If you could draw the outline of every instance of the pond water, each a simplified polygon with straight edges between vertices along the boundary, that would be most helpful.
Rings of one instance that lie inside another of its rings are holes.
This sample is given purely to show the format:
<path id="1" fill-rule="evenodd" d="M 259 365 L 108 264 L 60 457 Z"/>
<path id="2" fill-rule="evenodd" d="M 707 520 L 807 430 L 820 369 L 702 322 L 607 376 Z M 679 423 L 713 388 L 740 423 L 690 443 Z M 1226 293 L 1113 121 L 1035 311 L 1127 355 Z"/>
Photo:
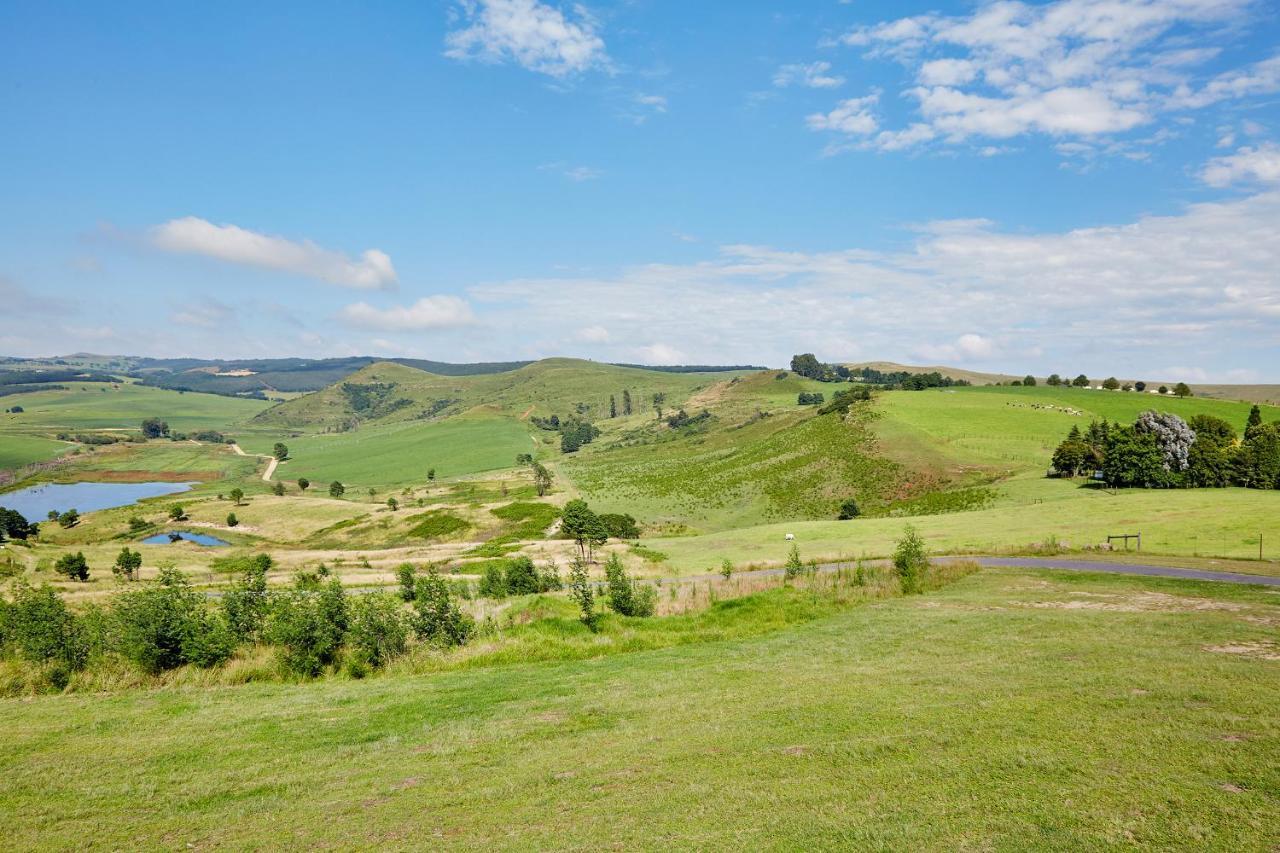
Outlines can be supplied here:
<path id="1" fill-rule="evenodd" d="M 81 482 L 68 484 L 47 483 L 8 493 L 0 493 L 0 505 L 20 513 L 30 522 L 44 522 L 52 509 L 61 512 L 74 508 L 81 514 L 94 511 L 130 505 L 141 499 L 173 494 L 188 491 L 195 483 L 156 482 L 126 483 Z"/>
<path id="2" fill-rule="evenodd" d="M 144 544 L 171 544 L 181 541 L 190 541 L 203 546 L 230 546 L 229 542 L 210 535 L 186 531 L 172 531 L 164 533 L 155 534 L 140 541 Z"/>

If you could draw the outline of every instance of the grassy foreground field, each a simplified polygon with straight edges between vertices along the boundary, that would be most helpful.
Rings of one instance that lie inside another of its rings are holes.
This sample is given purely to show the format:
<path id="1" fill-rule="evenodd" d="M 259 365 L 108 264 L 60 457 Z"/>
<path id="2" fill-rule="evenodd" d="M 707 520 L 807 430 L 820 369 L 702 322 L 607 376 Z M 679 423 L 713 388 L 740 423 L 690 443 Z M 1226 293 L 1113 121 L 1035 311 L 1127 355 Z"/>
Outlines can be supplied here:
<path id="1" fill-rule="evenodd" d="M 420 677 L 3 701 L 0 807 L 7 845 L 147 849 L 218 846 L 243 847 L 672 848 L 1074 849 L 1137 845 L 1225 850 L 1272 849 L 1280 840 L 1280 663 L 1274 643 L 1280 603 L 1258 588 L 1090 575 L 1055 576 L 988 570 L 928 596 L 870 603 L 824 619 L 758 637 L 568 662 L 502 666 Z"/>

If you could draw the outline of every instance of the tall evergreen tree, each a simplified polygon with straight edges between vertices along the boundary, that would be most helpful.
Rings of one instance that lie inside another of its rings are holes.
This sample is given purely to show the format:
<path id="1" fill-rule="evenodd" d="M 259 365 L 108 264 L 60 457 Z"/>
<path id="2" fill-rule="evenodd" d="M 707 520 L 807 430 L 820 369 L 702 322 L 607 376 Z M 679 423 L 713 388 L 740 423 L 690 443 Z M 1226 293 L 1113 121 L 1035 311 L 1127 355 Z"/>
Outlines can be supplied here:
<path id="1" fill-rule="evenodd" d="M 611 419 L 617 417 L 617 407 L 615 397 L 611 393 L 609 401 L 609 416 Z"/>
<path id="2" fill-rule="evenodd" d="M 632 405 L 631 396 L 629 390 L 624 389 L 623 394 L 623 414 L 627 416 L 632 415 Z"/>

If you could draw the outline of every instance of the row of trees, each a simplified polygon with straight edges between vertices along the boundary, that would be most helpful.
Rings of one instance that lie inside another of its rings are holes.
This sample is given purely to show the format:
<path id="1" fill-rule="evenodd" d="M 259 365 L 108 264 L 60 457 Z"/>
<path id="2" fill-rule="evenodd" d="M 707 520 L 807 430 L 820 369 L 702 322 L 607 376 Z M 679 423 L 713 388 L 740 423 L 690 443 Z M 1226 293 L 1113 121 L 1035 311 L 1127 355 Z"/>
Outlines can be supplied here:
<path id="1" fill-rule="evenodd" d="M 1046 380 L 1046 384 L 1053 387 L 1068 386 L 1085 388 L 1090 386 L 1091 380 L 1084 374 L 1077 375 L 1074 379 L 1068 380 L 1056 373 L 1050 375 Z M 1123 383 L 1113 376 L 1102 381 L 1101 388 L 1108 390 L 1114 390 L 1145 392 L 1149 386 L 1143 381 L 1137 381 L 1133 383 Z M 1188 397 L 1193 396 L 1192 389 L 1184 382 L 1177 382 L 1172 389 L 1162 384 L 1157 390 L 1161 395 L 1170 394 L 1179 397 Z M 1021 380 L 1014 380 L 1011 385 L 1019 385 L 1031 387 L 1037 384 L 1035 377 L 1029 375 Z"/>
<path id="2" fill-rule="evenodd" d="M 1252 406 L 1242 437 L 1231 423 L 1212 415 L 1198 414 L 1185 421 L 1172 413 L 1145 412 L 1131 425 L 1094 421 L 1083 432 L 1075 425 L 1055 450 L 1051 462 L 1055 474 L 1066 477 L 1099 472 L 1102 480 L 1111 486 L 1160 488 L 1240 486 L 1263 489 L 1280 488 L 1280 421 L 1264 425 L 1259 407 Z"/>

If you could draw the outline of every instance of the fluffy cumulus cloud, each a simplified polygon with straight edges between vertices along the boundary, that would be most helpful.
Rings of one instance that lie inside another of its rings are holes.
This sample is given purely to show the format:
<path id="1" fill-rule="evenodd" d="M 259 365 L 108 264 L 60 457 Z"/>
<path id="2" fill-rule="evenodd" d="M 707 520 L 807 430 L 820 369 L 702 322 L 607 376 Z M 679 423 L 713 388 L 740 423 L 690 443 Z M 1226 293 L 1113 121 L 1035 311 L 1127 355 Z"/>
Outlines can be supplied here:
<path id="1" fill-rule="evenodd" d="M 573 18 L 555 6 L 533 0 L 466 0 L 454 11 L 457 27 L 446 35 L 446 57 L 462 60 L 477 60 L 492 63 L 512 61 L 529 70 L 559 78 L 597 68 L 608 68 L 609 62 L 604 41 L 599 35 L 597 24 L 582 6 L 575 6 Z"/>
<path id="2" fill-rule="evenodd" d="M 1280 182 L 1280 145 L 1269 142 L 1254 146 L 1240 147 L 1234 154 L 1215 158 L 1209 161 L 1200 173 L 1201 179 L 1210 186 L 1223 187 L 1236 183 L 1251 182 L 1272 184 Z"/>
<path id="3" fill-rule="evenodd" d="M 774 87 L 783 88 L 797 85 L 811 88 L 835 88 L 844 84 L 845 78 L 839 75 L 831 73 L 832 66 L 830 62 L 819 61 L 806 64 L 790 64 L 781 66 L 775 74 L 773 80 Z"/>
<path id="4" fill-rule="evenodd" d="M 1280 344 L 1280 191 L 1223 202 L 1194 205 L 1173 216 L 1147 216 L 1131 223 L 1044 234 L 1011 233 L 983 220 L 935 222 L 922 226 L 913 245 L 901 251 L 796 252 L 755 245 L 724 246 L 718 256 L 694 264 L 647 264 L 608 278 L 523 279 L 474 287 L 471 296 L 495 310 L 485 321 L 543 330 L 548 353 L 570 351 L 583 339 L 582 319 L 589 305 L 591 322 L 614 333 L 596 344 L 599 357 L 624 361 L 785 363 L 791 352 L 812 350 L 830 358 L 870 357 L 955 362 L 1019 372 L 1063 370 L 1150 373 L 1175 360 L 1201 365 L 1207 376 L 1222 378 L 1232 370 L 1251 369 L 1277 379 Z M 661 329 L 661 342 L 643 337 Z"/>
<path id="5" fill-rule="evenodd" d="M 1280 91 L 1280 55 L 1212 76 L 1201 71 L 1221 51 L 1210 43 L 1192 47 L 1193 40 L 1210 41 L 1226 26 L 1237 23 L 1257 5 L 1256 0 L 1062 0 L 1041 4 L 995 0 L 964 16 L 920 15 L 859 27 L 844 34 L 837 42 L 860 49 L 867 58 L 900 62 L 911 79 L 903 93 L 920 117 L 902 129 L 878 129 L 884 122 L 872 114 L 850 125 L 808 122 L 811 129 L 835 131 L 858 138 L 850 147 L 894 149 L 935 141 L 952 144 L 1039 134 L 1057 138 L 1088 139 L 1127 133 L 1173 111 L 1203 108 L 1214 103 Z"/>
<path id="6" fill-rule="evenodd" d="M 358 302 L 344 307 L 338 315 L 348 325 L 356 328 L 386 332 L 414 332 L 453 328 L 468 325 L 476 321 L 471 307 L 464 299 L 449 295 L 426 296 L 409 305 L 379 309 L 365 302 Z"/>
<path id="7" fill-rule="evenodd" d="M 377 249 L 366 250 L 355 260 L 340 252 L 323 248 L 308 240 L 296 241 L 260 233 L 231 224 L 217 225 L 196 217 L 185 217 L 167 222 L 151 229 L 149 237 L 153 245 L 165 251 L 199 255 L 230 263 L 297 274 L 356 289 L 379 290 L 394 289 L 398 276 L 388 255 Z"/>

